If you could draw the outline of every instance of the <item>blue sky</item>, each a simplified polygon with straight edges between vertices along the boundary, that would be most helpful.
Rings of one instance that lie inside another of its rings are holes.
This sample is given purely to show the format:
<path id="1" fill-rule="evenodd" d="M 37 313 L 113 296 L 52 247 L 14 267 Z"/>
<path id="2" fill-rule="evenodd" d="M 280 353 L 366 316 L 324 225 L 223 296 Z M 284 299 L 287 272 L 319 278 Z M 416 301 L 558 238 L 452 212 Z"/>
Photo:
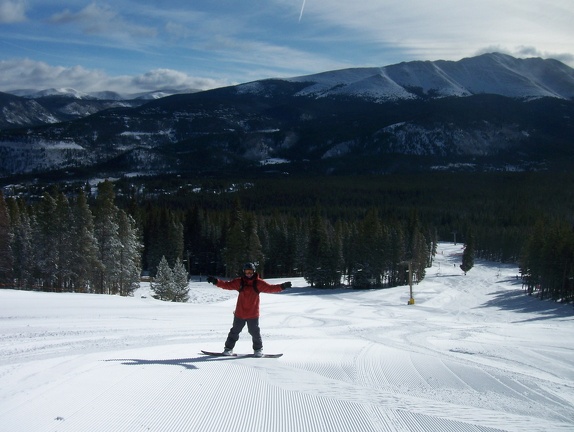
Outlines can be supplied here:
<path id="1" fill-rule="evenodd" d="M 71 87 L 81 91 L 113 90 L 123 92 L 147 91 L 164 87 L 205 89 L 275 77 L 291 77 L 350 67 L 384 66 L 410 60 L 457 60 L 487 52 L 498 51 L 521 57 L 555 58 L 574 68 L 574 2 L 570 0 L 365 0 L 357 1 L 329 0 L 124 0 L 100 1 L 57 0 L 0 0 L 0 91 L 29 88 Z"/>

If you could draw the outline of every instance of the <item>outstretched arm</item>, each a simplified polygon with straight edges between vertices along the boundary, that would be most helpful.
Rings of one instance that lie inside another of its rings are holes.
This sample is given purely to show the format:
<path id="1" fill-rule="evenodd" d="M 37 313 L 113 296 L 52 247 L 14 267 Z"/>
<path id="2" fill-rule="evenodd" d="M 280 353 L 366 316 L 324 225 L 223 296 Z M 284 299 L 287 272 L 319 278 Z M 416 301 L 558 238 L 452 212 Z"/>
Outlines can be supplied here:
<path id="1" fill-rule="evenodd" d="M 291 282 L 285 282 L 281 284 L 273 285 L 275 284 L 270 284 L 265 281 L 261 279 L 259 279 L 257 283 L 258 283 L 257 287 L 259 291 L 269 293 L 273 293 L 280 292 L 286 289 L 291 287 Z"/>
<path id="2" fill-rule="evenodd" d="M 230 281 L 223 281 L 216 278 L 212 276 L 208 276 L 207 278 L 207 282 L 211 283 L 223 289 L 232 290 L 239 290 L 240 286 L 240 279 L 234 279 Z"/>

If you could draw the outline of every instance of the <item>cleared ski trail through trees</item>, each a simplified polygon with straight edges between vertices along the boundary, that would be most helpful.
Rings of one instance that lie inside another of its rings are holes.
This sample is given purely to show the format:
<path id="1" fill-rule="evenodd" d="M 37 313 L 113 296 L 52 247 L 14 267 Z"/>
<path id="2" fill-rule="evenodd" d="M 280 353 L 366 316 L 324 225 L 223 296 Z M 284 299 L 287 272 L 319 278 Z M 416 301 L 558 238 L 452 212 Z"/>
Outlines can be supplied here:
<path id="1" fill-rule="evenodd" d="M 42 432 L 223 431 L 358 431 L 438 431 L 442 432 L 509 431 L 574 431 L 574 317 L 572 306 L 539 301 L 522 293 L 516 267 L 480 262 L 465 276 L 459 268 L 462 245 L 439 244 L 439 252 L 423 283 L 414 286 L 415 305 L 408 305 L 409 287 L 367 291 L 337 290 L 319 291 L 304 287 L 303 279 L 289 279 L 298 287 L 277 295 L 262 295 L 262 329 L 266 352 L 284 352 L 280 359 L 203 357 L 199 350 L 220 350 L 230 327 L 236 294 L 218 289 L 206 283 L 192 282 L 189 304 L 164 303 L 151 299 L 144 286 L 135 298 L 72 294 L 54 294 L 0 290 L 0 432 Z M 251 352 L 249 335 L 244 330 L 235 352 Z"/>

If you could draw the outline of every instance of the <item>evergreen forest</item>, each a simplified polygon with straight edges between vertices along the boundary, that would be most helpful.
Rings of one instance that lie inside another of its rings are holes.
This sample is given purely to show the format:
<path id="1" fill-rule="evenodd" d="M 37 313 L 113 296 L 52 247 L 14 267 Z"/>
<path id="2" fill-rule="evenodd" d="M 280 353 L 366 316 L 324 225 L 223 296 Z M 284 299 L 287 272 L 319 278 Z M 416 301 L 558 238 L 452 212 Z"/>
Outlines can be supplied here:
<path id="1" fill-rule="evenodd" d="M 163 276 L 165 268 L 184 266 L 188 275 L 235 276 L 245 261 L 255 262 L 262 277 L 302 277 L 314 288 L 332 288 L 344 285 L 356 288 L 382 288 L 408 284 L 410 264 L 414 284 L 423 279 L 436 251 L 437 241 L 452 241 L 466 245 L 460 269 L 470 272 L 475 258 L 519 265 L 525 291 L 547 299 L 570 302 L 574 301 L 574 173 L 529 172 L 453 173 L 446 172 L 353 176 L 315 176 L 311 173 L 293 176 L 277 171 L 262 177 L 245 175 L 242 179 L 206 175 L 200 178 L 169 177 L 148 179 L 124 179 L 114 182 L 104 181 L 95 189 L 83 184 L 68 184 L 39 189 L 37 184 L 25 192 L 6 189 L 0 200 L 0 275 L 2 287 L 11 288 L 130 295 L 138 285 L 141 275 Z"/>

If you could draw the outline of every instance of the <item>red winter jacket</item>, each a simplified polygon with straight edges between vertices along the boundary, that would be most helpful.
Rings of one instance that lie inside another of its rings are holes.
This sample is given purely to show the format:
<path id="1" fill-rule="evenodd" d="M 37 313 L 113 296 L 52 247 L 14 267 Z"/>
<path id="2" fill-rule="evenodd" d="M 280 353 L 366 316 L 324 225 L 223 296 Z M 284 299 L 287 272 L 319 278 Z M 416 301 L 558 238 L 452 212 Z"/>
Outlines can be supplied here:
<path id="1" fill-rule="evenodd" d="M 282 292 L 282 285 L 272 285 L 261 279 L 256 272 L 252 278 L 248 278 L 244 276 L 228 281 L 218 280 L 216 285 L 221 288 L 229 290 L 234 290 L 239 291 L 235 312 L 234 313 L 237 318 L 244 319 L 250 319 L 257 318 L 261 315 L 259 309 L 260 303 L 259 292 L 270 293 Z M 253 287 L 253 281 L 256 281 L 256 291 Z"/>

